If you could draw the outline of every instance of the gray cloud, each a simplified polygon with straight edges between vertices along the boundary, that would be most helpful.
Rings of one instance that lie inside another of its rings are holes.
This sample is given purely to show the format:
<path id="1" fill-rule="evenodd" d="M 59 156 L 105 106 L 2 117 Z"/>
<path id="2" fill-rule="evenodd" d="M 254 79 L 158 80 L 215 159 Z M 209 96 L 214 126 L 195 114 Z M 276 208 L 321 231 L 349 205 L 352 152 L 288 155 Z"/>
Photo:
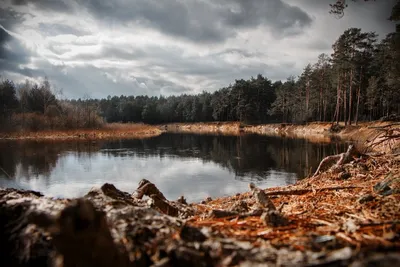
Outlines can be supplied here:
<path id="1" fill-rule="evenodd" d="M 57 11 L 61 12 L 72 11 L 70 3 L 69 5 L 70 0 L 13 0 L 10 2 L 14 5 L 19 6 L 24 6 L 30 4 L 40 9 L 43 9 L 49 11 Z"/>
<path id="2" fill-rule="evenodd" d="M 52 36 L 56 35 L 65 34 L 71 34 L 77 36 L 83 36 L 87 34 L 89 34 L 89 32 L 79 29 L 74 28 L 70 26 L 54 23 L 40 23 L 39 26 L 39 30 L 46 33 L 46 35 Z"/>
<path id="3" fill-rule="evenodd" d="M 228 38 L 236 35 L 238 29 L 261 26 L 266 26 L 279 36 L 283 36 L 298 33 L 311 24 L 312 19 L 305 11 L 296 6 L 291 6 L 280 0 L 256 0 L 252 1 L 242 0 L 223 0 L 218 6 L 210 0 L 205 1 L 193 0 L 181 1 L 177 0 L 163 1 L 152 1 L 146 0 L 124 1 L 80 0 L 63 1 L 41 0 L 14 0 L 11 2 L 19 7 L 29 3 L 40 9 L 69 13 L 75 12 L 79 9 L 85 9 L 104 23 L 134 23 L 142 26 L 156 29 L 169 35 L 196 42 L 206 43 L 221 42 Z"/>
<path id="4" fill-rule="evenodd" d="M 233 0 L 235 1 L 224 0 L 220 5 L 216 5 L 211 1 L 197 1 L 193 0 L 183 1 L 174 0 L 168 1 L 157 1 L 139 0 L 121 3 L 116 1 L 112 3 L 100 1 L 86 1 L 82 0 L 81 3 L 91 12 L 100 18 L 113 21 L 134 22 L 144 26 L 155 28 L 165 33 L 193 41 L 200 42 L 218 42 L 235 35 L 238 28 L 246 28 L 260 26 L 267 26 L 277 33 L 284 35 L 290 32 L 291 27 L 301 29 L 310 25 L 312 21 L 311 17 L 304 11 L 298 7 L 289 5 L 280 0 L 256 0 L 252 1 L 242 0 Z"/>
<path id="5" fill-rule="evenodd" d="M 292 6 L 280 0 L 269 0 L 271 1 L 259 0 L 250 1 L 244 0 L 235 0 L 231 1 L 227 0 L 226 3 L 235 2 L 239 5 L 236 10 L 227 10 L 225 9 L 221 12 L 222 18 L 228 25 L 240 27 L 252 27 L 260 25 L 270 25 L 276 32 L 284 32 L 288 29 L 295 27 L 303 28 L 310 25 L 313 19 L 302 9 L 296 6 Z"/>
<path id="6" fill-rule="evenodd" d="M 11 8 L 4 8 L 0 7 L 0 25 L 1 25 L 6 28 L 11 28 L 15 25 L 22 22 L 24 19 L 24 13 L 21 13 L 16 11 Z"/>
<path id="7" fill-rule="evenodd" d="M 25 76 L 33 77 L 39 74 L 38 72 L 32 69 L 25 67 L 19 67 L 20 64 L 25 64 L 29 62 L 30 58 L 30 52 L 26 50 L 23 46 L 21 46 L 20 42 L 13 37 L 2 28 L 0 26 L 0 72 L 5 71 L 13 72 L 18 73 Z"/>
<path id="8" fill-rule="evenodd" d="M 116 1 L 86 0 L 57 1 L 47 0 L 4 0 L 6 4 L 0 8 L 0 25 L 13 34 L 11 35 L 0 27 L 0 75 L 38 78 L 46 75 L 57 88 L 63 88 L 66 97 L 82 97 L 85 93 L 97 98 L 109 95 L 134 95 L 147 94 L 151 96 L 201 92 L 202 90 L 213 91 L 227 85 L 236 79 L 247 78 L 261 74 L 273 80 L 285 79 L 290 75 L 299 75 L 305 65 L 316 61 L 319 53 L 330 53 L 331 45 L 340 34 L 349 27 L 360 27 L 366 31 L 374 30 L 383 35 L 394 29 L 393 24 L 387 21 L 393 0 L 351 4 L 343 19 L 337 20 L 329 15 L 329 5 L 333 0 L 185 0 L 158 1 L 154 0 Z"/>

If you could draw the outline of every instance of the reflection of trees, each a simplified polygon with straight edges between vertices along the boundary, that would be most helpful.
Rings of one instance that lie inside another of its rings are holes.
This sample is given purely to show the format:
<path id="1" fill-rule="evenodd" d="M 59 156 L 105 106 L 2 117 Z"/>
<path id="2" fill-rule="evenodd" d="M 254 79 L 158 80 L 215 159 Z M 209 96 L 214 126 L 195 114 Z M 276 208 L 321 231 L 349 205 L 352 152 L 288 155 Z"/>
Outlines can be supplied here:
<path id="1" fill-rule="evenodd" d="M 75 153 L 78 158 L 84 153 L 88 155 L 94 151 L 99 150 L 99 147 L 90 143 L 78 142 L 38 142 L 26 141 L 26 142 L 10 141 L 6 142 L 0 142 L 0 165 L 8 175 L 5 176 L 15 177 L 18 169 L 19 175 L 27 178 L 34 177 L 41 175 L 48 177 L 53 169 L 56 165 L 60 156 L 67 151 L 71 151 Z"/>
<path id="2" fill-rule="evenodd" d="M 339 143 L 325 144 L 318 144 L 310 143 L 305 140 L 253 135 L 231 136 L 221 136 L 186 134 L 164 134 L 155 138 L 142 140 L 124 140 L 94 143 L 82 142 L 0 142 L 0 165 L 11 177 L 15 177 L 16 173 L 27 178 L 34 177 L 41 175 L 48 177 L 58 161 L 59 157 L 71 152 L 77 159 L 90 157 L 101 148 L 102 153 L 111 157 L 151 157 L 175 157 L 198 158 L 206 162 L 212 161 L 233 172 L 238 180 L 248 175 L 254 179 L 264 179 L 271 170 L 276 170 L 294 173 L 299 177 L 305 177 L 310 171 L 310 167 L 314 171 L 322 158 L 328 155 L 339 153 L 345 150 L 345 146 Z"/>
<path id="3" fill-rule="evenodd" d="M 315 144 L 302 139 L 294 139 L 253 135 L 231 136 L 198 135 L 192 134 L 165 134 L 155 138 L 143 140 L 126 140 L 115 142 L 110 142 L 105 145 L 103 152 L 115 156 L 128 156 L 133 154 L 139 157 L 147 157 L 151 156 L 158 157 L 171 156 L 200 158 L 205 161 L 212 161 L 232 171 L 237 177 L 250 176 L 259 179 L 263 179 L 269 171 L 276 169 L 297 174 L 300 177 L 305 177 L 310 171 L 315 170 L 323 157 L 341 152 L 345 150 L 345 145 L 341 143 L 323 144 Z"/>

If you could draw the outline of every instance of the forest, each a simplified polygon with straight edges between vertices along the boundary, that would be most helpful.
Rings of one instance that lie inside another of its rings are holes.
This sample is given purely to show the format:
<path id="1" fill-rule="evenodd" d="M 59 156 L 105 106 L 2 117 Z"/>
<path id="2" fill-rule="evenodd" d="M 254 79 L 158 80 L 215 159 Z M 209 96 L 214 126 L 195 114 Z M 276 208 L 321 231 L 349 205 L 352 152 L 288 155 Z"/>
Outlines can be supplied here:
<path id="1" fill-rule="evenodd" d="M 231 84 L 214 92 L 203 92 L 197 95 L 161 96 L 157 97 L 141 96 L 109 96 L 103 99 L 78 99 L 68 100 L 59 98 L 52 88 L 50 82 L 46 79 L 40 85 L 28 82 L 20 86 L 9 80 L 2 80 L 0 87 L 0 118 L 1 128 L 14 130 L 20 128 L 32 130 L 49 129 L 87 128 L 99 127 L 104 122 L 141 122 L 153 124 L 180 122 L 238 121 L 246 123 L 266 123 L 270 122 L 303 123 L 314 121 L 335 122 L 343 122 L 347 125 L 356 124 L 360 121 L 375 120 L 383 118 L 397 118 L 400 113 L 400 28 L 398 24 L 395 31 L 380 40 L 375 32 L 364 32 L 358 28 L 349 28 L 340 35 L 332 46 L 332 54 L 320 54 L 315 62 L 307 65 L 299 76 L 292 76 L 283 81 L 273 81 L 260 74 L 247 80 L 236 80 Z M 393 13 L 390 20 L 399 21 L 398 11 Z"/>

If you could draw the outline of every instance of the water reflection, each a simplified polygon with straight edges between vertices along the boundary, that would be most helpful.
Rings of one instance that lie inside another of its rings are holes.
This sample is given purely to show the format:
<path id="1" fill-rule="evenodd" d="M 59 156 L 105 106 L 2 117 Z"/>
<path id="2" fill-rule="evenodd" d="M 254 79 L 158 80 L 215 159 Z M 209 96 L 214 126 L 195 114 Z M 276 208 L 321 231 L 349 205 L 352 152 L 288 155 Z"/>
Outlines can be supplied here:
<path id="1" fill-rule="evenodd" d="M 251 180 L 264 187 L 283 185 L 292 183 L 314 170 L 323 157 L 344 151 L 346 147 L 343 143 L 319 144 L 310 143 L 305 140 L 262 136 L 257 135 L 225 136 L 182 134 L 164 134 L 154 138 L 143 140 L 130 140 L 90 142 L 0 142 L 0 182 L 0 186 L 24 188 L 41 191 L 48 195 L 60 197 L 73 197 L 83 195 L 92 187 L 108 182 L 113 183 L 122 190 L 133 191 L 140 179 L 146 178 L 156 183 L 169 199 L 175 199 L 184 194 L 190 201 L 196 201 L 208 196 L 213 197 L 247 191 L 247 183 Z"/>

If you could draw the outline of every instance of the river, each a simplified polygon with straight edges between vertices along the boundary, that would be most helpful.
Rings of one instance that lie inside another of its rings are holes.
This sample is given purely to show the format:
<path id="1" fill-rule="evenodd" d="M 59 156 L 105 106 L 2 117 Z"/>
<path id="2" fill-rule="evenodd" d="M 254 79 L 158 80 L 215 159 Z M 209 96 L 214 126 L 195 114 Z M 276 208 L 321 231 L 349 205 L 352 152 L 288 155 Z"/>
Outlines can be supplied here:
<path id="1" fill-rule="evenodd" d="M 190 201 L 200 201 L 208 196 L 215 197 L 230 195 L 248 190 L 248 182 L 253 182 L 263 188 L 285 185 L 294 183 L 316 169 L 321 159 L 326 156 L 342 152 L 347 148 L 344 142 L 312 143 L 306 140 L 254 135 L 230 136 L 165 133 L 151 139 L 84 142 L 69 142 L 0 141 L 0 187 L 11 187 L 39 191 L 48 196 L 69 198 L 83 196 L 93 187 L 108 183 L 114 184 L 118 189 L 133 193 L 141 179 L 145 178 L 156 184 L 168 199 L 174 200 L 183 195 Z"/>

